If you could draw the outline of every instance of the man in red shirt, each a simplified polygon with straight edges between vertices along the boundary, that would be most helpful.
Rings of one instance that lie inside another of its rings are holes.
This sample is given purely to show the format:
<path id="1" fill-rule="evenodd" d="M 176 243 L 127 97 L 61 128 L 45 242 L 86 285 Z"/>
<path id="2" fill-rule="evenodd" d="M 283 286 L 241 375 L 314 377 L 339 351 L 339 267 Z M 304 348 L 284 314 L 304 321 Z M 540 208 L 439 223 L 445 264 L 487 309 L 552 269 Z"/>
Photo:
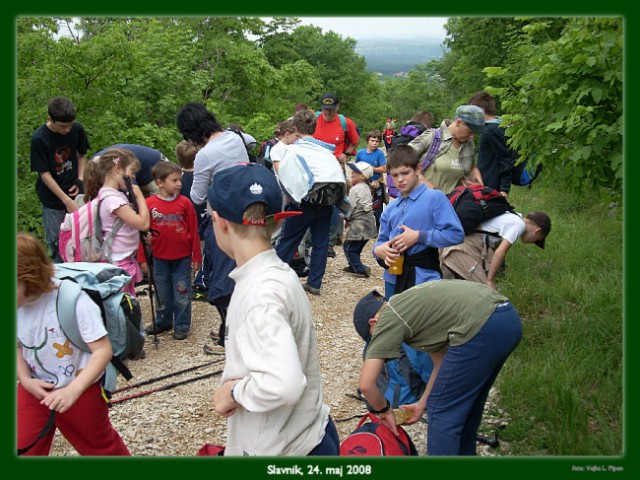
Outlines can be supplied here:
<path id="1" fill-rule="evenodd" d="M 317 118 L 315 133 L 313 138 L 335 145 L 334 155 L 341 164 L 343 169 L 349 155 L 354 155 L 358 148 L 359 136 L 355 124 L 350 118 L 338 114 L 339 106 L 339 101 L 337 96 L 332 93 L 325 93 L 320 100 L 320 107 L 321 111 Z M 333 247 L 338 244 L 338 240 L 343 230 L 343 224 L 340 219 L 338 210 L 334 207 L 334 211 L 330 233 L 329 250 L 328 256 L 335 257 L 335 251 Z"/>
<path id="2" fill-rule="evenodd" d="M 334 144 L 335 148 L 334 154 L 342 165 L 346 162 L 348 155 L 354 155 L 358 147 L 359 137 L 355 123 L 349 118 L 343 115 L 344 123 L 339 114 L 338 115 L 339 103 L 337 96 L 331 93 L 326 93 L 321 98 L 320 104 L 321 112 L 317 119 L 316 128 L 314 137 L 327 143 Z"/>

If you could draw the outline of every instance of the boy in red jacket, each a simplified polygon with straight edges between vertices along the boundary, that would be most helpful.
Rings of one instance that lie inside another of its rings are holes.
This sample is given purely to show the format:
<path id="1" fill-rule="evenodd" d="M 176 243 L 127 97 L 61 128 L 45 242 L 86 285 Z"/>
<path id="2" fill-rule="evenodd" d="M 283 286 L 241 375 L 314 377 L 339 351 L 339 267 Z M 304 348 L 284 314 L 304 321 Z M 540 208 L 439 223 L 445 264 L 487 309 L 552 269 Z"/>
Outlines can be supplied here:
<path id="1" fill-rule="evenodd" d="M 160 192 L 146 199 L 150 215 L 151 230 L 153 234 L 147 237 L 151 239 L 151 247 L 153 254 L 153 278 L 157 296 L 161 301 L 158 306 L 155 327 L 151 325 L 144 330 L 147 335 L 161 333 L 173 329 L 173 337 L 177 340 L 187 339 L 191 326 L 191 288 L 193 275 L 199 270 L 202 261 L 197 216 L 191 200 L 180 193 L 182 185 L 181 179 L 182 175 L 180 167 L 172 162 L 159 162 L 151 170 Z M 138 257 L 142 268 L 146 271 L 146 260 L 143 248 L 139 248 Z"/>

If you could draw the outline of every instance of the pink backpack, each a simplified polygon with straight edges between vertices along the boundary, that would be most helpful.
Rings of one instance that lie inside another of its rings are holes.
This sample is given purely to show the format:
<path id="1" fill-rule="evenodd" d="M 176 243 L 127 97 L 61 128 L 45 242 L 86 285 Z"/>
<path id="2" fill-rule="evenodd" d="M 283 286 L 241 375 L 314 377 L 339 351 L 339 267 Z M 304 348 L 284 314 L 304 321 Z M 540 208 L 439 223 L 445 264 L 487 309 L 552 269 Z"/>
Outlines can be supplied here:
<path id="1" fill-rule="evenodd" d="M 123 224 L 123 220 L 119 218 L 114 222 L 113 229 L 105 239 L 102 231 L 99 210 L 101 202 L 109 194 L 104 197 L 98 197 L 89 201 L 73 212 L 67 213 L 60 227 L 59 250 L 64 262 L 111 262 L 111 246 L 116 234 Z"/>

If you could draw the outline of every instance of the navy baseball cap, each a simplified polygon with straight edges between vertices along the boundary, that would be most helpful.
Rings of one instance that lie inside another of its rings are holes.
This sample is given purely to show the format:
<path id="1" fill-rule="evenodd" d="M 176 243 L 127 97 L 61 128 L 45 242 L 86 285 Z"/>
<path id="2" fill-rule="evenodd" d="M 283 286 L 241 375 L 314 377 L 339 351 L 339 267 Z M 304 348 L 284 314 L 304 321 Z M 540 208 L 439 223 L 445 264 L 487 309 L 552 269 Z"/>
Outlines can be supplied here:
<path id="1" fill-rule="evenodd" d="M 262 226 L 294 215 L 299 215 L 303 212 L 282 212 L 283 195 L 275 175 L 265 167 L 256 163 L 240 163 L 225 169 L 215 175 L 214 180 L 207 193 L 207 198 L 212 210 L 216 211 L 220 217 L 237 224 Z M 243 218 L 245 210 L 254 203 L 263 203 L 266 208 L 266 216 L 260 221 L 248 221 Z"/>
<path id="2" fill-rule="evenodd" d="M 371 339 L 369 320 L 375 316 L 386 300 L 380 293 L 375 290 L 373 290 L 362 298 L 357 304 L 354 310 L 353 320 L 356 331 L 364 341 L 368 343 Z"/>
<path id="3" fill-rule="evenodd" d="M 335 94 L 331 93 L 325 93 L 320 100 L 320 109 L 330 109 L 334 110 L 337 109 L 339 102 L 338 98 Z"/>

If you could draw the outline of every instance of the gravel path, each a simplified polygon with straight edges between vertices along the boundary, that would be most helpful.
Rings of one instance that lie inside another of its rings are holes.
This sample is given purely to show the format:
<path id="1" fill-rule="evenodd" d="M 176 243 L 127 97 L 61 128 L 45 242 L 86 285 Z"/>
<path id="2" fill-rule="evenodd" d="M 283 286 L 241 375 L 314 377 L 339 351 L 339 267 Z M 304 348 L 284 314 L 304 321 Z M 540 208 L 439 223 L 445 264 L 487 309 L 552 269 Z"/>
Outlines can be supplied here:
<path id="1" fill-rule="evenodd" d="M 119 376 L 118 388 L 126 388 L 157 377 L 192 369 L 182 374 L 172 375 L 166 379 L 117 392 L 113 398 L 114 404 L 111 410 L 111 420 L 134 456 L 193 456 L 204 443 L 225 444 L 226 420 L 211 409 L 211 398 L 224 366 L 224 356 L 204 354 L 203 347 L 205 343 L 211 344 L 209 333 L 212 329 L 217 332 L 220 319 L 214 307 L 205 302 L 193 302 L 192 332 L 186 340 L 178 341 L 173 339 L 170 332 L 158 335 L 159 344 L 152 345 L 153 337 L 149 337 L 145 348 L 146 358 L 128 362 L 134 377 L 129 383 Z M 374 288 L 383 293 L 382 269 L 365 253 L 362 261 L 373 269 L 371 278 L 363 278 L 343 272 L 346 260 L 339 246 L 336 258 L 329 258 L 320 297 L 309 295 L 312 306 L 319 345 L 321 371 L 324 379 L 325 398 L 342 440 L 355 429 L 359 419 L 366 412 L 363 403 L 349 396 L 355 393 L 362 360 L 362 341 L 355 331 L 352 321 L 353 307 L 362 296 Z M 495 407 L 496 393 L 493 389 L 480 433 L 492 437 L 495 429 L 508 423 L 506 415 Z M 426 450 L 426 423 L 405 426 L 420 455 L 424 455 Z M 78 453 L 57 433 L 51 456 L 72 456 Z M 480 455 L 508 455 L 508 446 L 501 442 L 500 448 L 495 449 L 479 444 L 478 451 Z M 146 325 L 151 324 L 148 296 L 139 296 Z M 186 380 L 180 386 L 166 387 Z"/>

